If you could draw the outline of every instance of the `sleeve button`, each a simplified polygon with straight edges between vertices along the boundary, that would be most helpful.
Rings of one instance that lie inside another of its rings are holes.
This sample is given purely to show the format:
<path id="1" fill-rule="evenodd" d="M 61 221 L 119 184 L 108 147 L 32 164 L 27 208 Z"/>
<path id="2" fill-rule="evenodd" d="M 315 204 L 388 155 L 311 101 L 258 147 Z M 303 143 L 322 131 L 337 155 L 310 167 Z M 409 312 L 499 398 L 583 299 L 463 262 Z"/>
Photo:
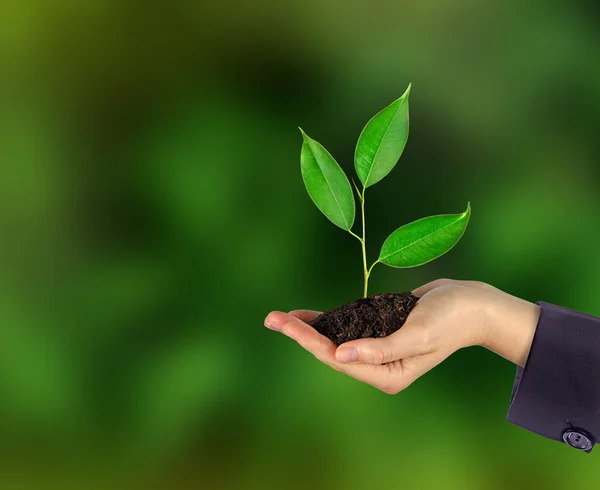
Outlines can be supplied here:
<path id="1" fill-rule="evenodd" d="M 593 445 L 592 441 L 592 437 L 580 429 L 568 429 L 562 434 L 563 441 L 572 447 L 579 450 L 590 450 Z"/>

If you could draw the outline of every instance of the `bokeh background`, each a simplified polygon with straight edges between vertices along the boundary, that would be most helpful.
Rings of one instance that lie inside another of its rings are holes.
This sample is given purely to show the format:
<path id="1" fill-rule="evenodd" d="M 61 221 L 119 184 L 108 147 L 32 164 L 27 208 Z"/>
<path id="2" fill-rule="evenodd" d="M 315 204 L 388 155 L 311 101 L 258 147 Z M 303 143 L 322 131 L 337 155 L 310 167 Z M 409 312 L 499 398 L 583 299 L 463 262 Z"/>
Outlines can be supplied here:
<path id="1" fill-rule="evenodd" d="M 439 277 L 482 280 L 530 301 L 543 300 L 600 316 L 600 12 L 595 1 L 333 1 L 163 2 L 7 0 L 0 4 L 0 486 L 4 489 L 329 489 L 356 488 L 557 489 L 596 485 L 600 474 L 595 458 L 523 430 L 505 421 L 516 366 L 482 348 L 462 349 L 397 396 L 386 395 L 326 367 L 287 338 L 263 328 L 263 319 L 270 310 L 328 309 L 362 295 L 362 269 L 359 243 L 319 214 L 303 188 L 299 165 L 301 139 L 297 125 L 326 146 L 350 176 L 356 139 L 370 116 L 401 95 L 411 81 L 411 135 L 402 159 L 391 175 L 367 192 L 367 231 L 370 262 L 386 236 L 397 226 L 430 214 L 462 212 L 470 199 L 474 214 L 461 243 L 441 259 L 416 269 L 374 268 L 370 292 L 406 291 Z"/>

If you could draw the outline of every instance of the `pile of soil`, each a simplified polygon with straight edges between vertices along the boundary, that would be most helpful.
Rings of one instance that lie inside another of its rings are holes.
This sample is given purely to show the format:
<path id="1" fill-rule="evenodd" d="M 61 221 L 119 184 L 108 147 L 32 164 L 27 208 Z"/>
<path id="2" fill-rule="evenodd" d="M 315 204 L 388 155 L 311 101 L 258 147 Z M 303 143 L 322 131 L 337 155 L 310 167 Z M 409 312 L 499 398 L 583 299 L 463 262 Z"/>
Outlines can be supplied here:
<path id="1" fill-rule="evenodd" d="M 308 323 L 320 333 L 330 339 L 338 346 L 345 342 L 361 338 L 372 337 L 384 337 L 400 329 L 404 324 L 407 318 L 419 299 L 410 293 L 383 293 L 354 301 L 337 307 L 322 314 Z"/>

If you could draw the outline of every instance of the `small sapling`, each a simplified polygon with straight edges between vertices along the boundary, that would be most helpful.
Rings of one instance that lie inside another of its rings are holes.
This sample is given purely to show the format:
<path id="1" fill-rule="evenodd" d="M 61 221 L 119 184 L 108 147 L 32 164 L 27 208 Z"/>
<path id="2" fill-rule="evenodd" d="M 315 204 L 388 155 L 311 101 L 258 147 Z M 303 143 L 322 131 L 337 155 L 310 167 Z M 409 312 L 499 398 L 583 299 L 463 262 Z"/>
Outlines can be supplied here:
<path id="1" fill-rule="evenodd" d="M 346 175 L 333 157 L 323 146 L 300 129 L 303 140 L 301 151 L 301 174 L 311 200 L 330 221 L 356 238 L 361 244 L 364 283 L 362 299 L 335 308 L 322 314 L 310 323 L 314 328 L 337 344 L 363 337 L 375 337 L 388 335 L 401 327 L 418 299 L 409 293 L 389 293 L 368 297 L 368 281 L 374 266 L 380 264 L 398 268 L 416 267 L 427 263 L 441 256 L 455 246 L 465 232 L 471 213 L 470 202 L 464 212 L 457 214 L 441 214 L 420 219 L 402 226 L 389 235 L 382 245 L 378 259 L 368 266 L 366 248 L 365 221 L 365 194 L 367 189 L 380 181 L 390 173 L 400 158 L 407 143 L 409 131 L 409 98 L 411 85 L 404 94 L 370 119 L 360 134 L 355 151 L 354 166 L 361 188 L 352 180 L 360 204 L 362 231 L 360 235 L 352 231 L 356 213 L 356 205 L 352 187 Z"/>

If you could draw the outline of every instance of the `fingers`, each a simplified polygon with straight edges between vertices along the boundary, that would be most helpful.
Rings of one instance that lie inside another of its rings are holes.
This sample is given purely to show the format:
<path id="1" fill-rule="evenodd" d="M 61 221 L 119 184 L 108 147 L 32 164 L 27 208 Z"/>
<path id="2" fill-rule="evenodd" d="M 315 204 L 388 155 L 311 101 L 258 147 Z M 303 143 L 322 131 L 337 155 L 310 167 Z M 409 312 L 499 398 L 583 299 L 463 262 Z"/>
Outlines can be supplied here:
<path id="1" fill-rule="evenodd" d="M 373 386 L 379 390 L 389 394 L 398 393 L 402 389 L 409 384 L 402 376 L 402 372 L 395 368 L 391 364 L 385 365 L 376 365 L 355 363 L 351 364 L 337 363 L 338 370 L 352 377 L 357 380 Z"/>
<path id="2" fill-rule="evenodd" d="M 402 375 L 401 379 L 392 384 L 391 388 L 393 389 L 399 386 L 401 390 L 409 385 L 439 364 L 447 357 L 447 354 L 440 350 L 412 357 L 398 361 L 391 364 L 402 363 Z"/>
<path id="3" fill-rule="evenodd" d="M 318 311 L 305 309 L 300 309 L 296 310 L 293 310 L 287 313 L 299 319 L 304 322 L 307 322 L 311 321 L 317 317 L 322 313 Z"/>
<path id="4" fill-rule="evenodd" d="M 444 358 L 444 354 L 438 351 L 398 360 L 383 365 L 363 364 L 359 363 L 347 364 L 342 364 L 346 373 L 358 380 L 371 385 L 383 392 L 389 394 L 395 394 L 405 389 L 420 377 L 441 362 Z"/>
<path id="5" fill-rule="evenodd" d="M 335 354 L 337 362 L 355 362 L 378 365 L 430 352 L 435 348 L 431 332 L 427 329 L 407 322 L 401 329 L 386 337 L 380 338 L 367 338 L 346 342 L 337 348 Z"/>
<path id="6" fill-rule="evenodd" d="M 269 328 L 280 331 L 297 342 L 304 348 L 310 352 L 319 360 L 336 370 L 346 374 L 358 380 L 372 385 L 380 389 L 381 382 L 387 383 L 389 377 L 389 373 L 385 366 L 372 365 L 366 364 L 345 364 L 337 362 L 335 356 L 336 346 L 331 340 L 320 334 L 314 329 L 299 319 L 294 316 L 280 312 L 271 312 L 267 317 L 265 321 L 265 325 L 270 324 Z"/>
<path id="7" fill-rule="evenodd" d="M 335 344 L 298 318 L 293 315 L 275 311 L 270 313 L 265 320 L 265 325 L 269 328 L 283 333 L 297 342 L 322 362 L 339 371 L 389 394 L 394 394 L 404 389 L 420 375 L 415 371 L 411 372 L 403 367 L 403 362 L 407 363 L 407 359 L 389 363 L 385 365 L 362 363 L 343 363 L 336 360 L 336 348 Z M 318 313 L 309 311 L 306 315 L 308 319 Z M 293 311 L 301 316 L 305 313 Z"/>
<path id="8" fill-rule="evenodd" d="M 281 332 L 295 340 L 303 347 L 310 352 L 321 361 L 329 365 L 336 364 L 335 353 L 335 344 L 330 340 L 317 332 L 317 331 L 295 316 L 281 312 L 276 311 L 270 313 L 265 320 L 265 326 Z"/>

